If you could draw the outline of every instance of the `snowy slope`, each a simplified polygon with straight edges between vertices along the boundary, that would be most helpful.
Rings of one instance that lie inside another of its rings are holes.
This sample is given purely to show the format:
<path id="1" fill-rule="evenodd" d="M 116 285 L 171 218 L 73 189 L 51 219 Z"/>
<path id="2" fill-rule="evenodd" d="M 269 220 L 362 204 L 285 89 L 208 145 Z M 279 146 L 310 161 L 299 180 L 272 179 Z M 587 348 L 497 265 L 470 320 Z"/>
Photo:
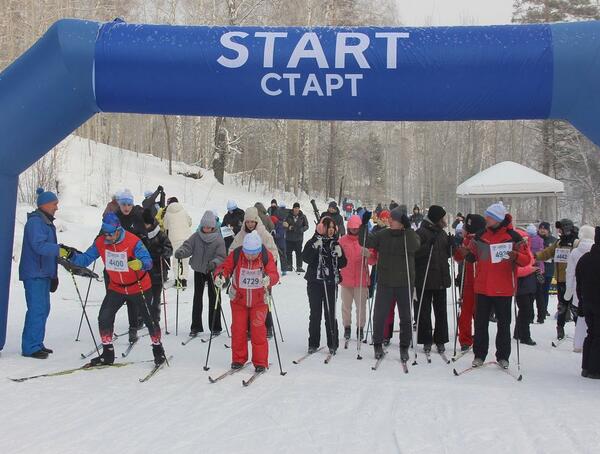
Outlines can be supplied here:
<path id="1" fill-rule="evenodd" d="M 176 289 L 167 291 L 169 335 L 163 338 L 167 353 L 175 356 L 171 364 L 145 385 L 138 382 L 150 365 L 138 364 L 118 369 L 89 371 L 20 383 L 0 379 L 3 412 L 0 416 L 1 453 L 79 453 L 83 452 L 170 453 L 232 452 L 241 453 L 361 453 L 502 452 L 529 453 L 599 452 L 600 432 L 597 422 L 600 400 L 599 383 L 579 378 L 580 356 L 571 352 L 568 342 L 555 349 L 549 345 L 556 331 L 552 322 L 531 327 L 538 347 L 520 347 L 524 380 L 520 383 L 492 367 L 459 377 L 435 355 L 428 365 L 421 354 L 408 375 L 401 374 L 396 339 L 377 373 L 372 371 L 372 349 L 363 345 L 363 361 L 356 360 L 356 343 L 343 350 L 327 365 L 323 364 L 324 354 L 319 353 L 297 366 L 290 362 L 304 353 L 307 345 L 308 306 L 304 279 L 292 272 L 273 290 L 285 340 L 279 344 L 286 377 L 280 376 L 273 341 L 270 354 L 271 370 L 248 388 L 242 388 L 240 381 L 250 375 L 249 369 L 214 385 L 206 379 L 226 369 L 231 359 L 224 335 L 214 341 L 208 371 L 202 371 L 208 346 L 197 340 L 181 347 L 190 323 L 192 289 L 180 293 L 179 336 L 174 336 Z M 219 208 L 221 217 L 226 200 L 233 197 L 243 209 L 260 199 L 268 203 L 272 196 L 251 194 L 232 186 L 217 186 L 209 173 L 199 182 L 166 174 L 166 164 L 155 158 L 90 143 L 75 137 L 67 139 L 60 176 L 62 188 L 58 216 L 59 240 L 81 248 L 89 245 L 98 229 L 99 219 L 109 189 L 128 187 L 140 198 L 143 190 L 163 183 L 169 195 L 178 195 L 197 224 L 205 208 Z M 17 377 L 81 366 L 80 353 L 91 349 L 90 335 L 84 324 L 80 343 L 74 341 L 81 312 L 73 282 L 62 270 L 60 290 L 52 296 L 53 306 L 47 328 L 46 344 L 56 351 L 48 360 L 41 361 L 20 357 L 20 336 L 25 310 L 24 296 L 14 263 L 8 341 L 0 359 L 1 377 Z M 95 321 L 104 285 L 94 281 L 90 291 L 89 314 L 97 336 Z M 148 337 L 142 338 L 130 356 L 132 360 L 151 359 Z M 19 258 L 22 227 L 28 207 L 19 206 L 14 255 Z M 127 330 L 126 310 L 117 315 L 116 333 Z M 117 354 L 125 349 L 125 340 L 115 341 Z M 468 366 L 471 355 L 459 361 L 457 368 Z M 76 280 L 85 295 L 86 280 Z M 227 320 L 231 320 L 228 304 L 224 304 Z M 309 215 L 308 200 L 300 201 Z M 569 323 L 567 333 L 572 334 L 574 327 Z M 516 364 L 515 349 L 511 361 Z"/>

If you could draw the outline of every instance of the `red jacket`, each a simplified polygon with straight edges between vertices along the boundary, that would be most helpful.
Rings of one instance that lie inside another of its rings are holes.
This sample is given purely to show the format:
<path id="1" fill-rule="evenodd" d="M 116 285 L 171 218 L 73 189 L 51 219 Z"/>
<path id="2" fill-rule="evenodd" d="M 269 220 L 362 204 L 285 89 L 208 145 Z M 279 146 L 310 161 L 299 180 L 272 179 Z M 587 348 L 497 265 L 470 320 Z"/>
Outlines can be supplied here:
<path id="1" fill-rule="evenodd" d="M 529 264 L 531 259 L 526 243 L 520 235 L 512 229 L 512 217 L 508 214 L 497 230 L 487 229 L 475 236 L 469 246 L 470 254 L 466 260 L 477 262 L 476 266 L 474 287 L 475 293 L 493 297 L 498 296 L 511 296 L 515 294 L 517 281 L 516 266 L 525 266 Z M 503 260 L 498 263 L 492 263 L 491 245 L 512 243 L 512 250 L 518 253 L 515 262 L 511 260 Z"/>
<path id="2" fill-rule="evenodd" d="M 340 285 L 344 287 L 360 287 L 361 273 L 361 261 L 364 265 L 362 272 L 362 286 L 367 288 L 370 284 L 370 276 L 368 266 L 377 264 L 377 256 L 372 249 L 371 253 L 367 261 L 363 261 L 362 252 L 363 247 L 358 243 L 358 235 L 351 235 L 347 234 L 339 239 L 339 243 L 347 260 L 347 265 L 339 270 L 342 278 Z"/>
<path id="3" fill-rule="evenodd" d="M 465 256 L 461 253 L 459 249 L 456 249 L 454 253 L 454 260 L 457 262 L 463 262 L 464 270 L 464 279 L 462 283 L 463 287 L 463 292 L 469 291 L 473 292 L 474 287 L 475 269 L 475 264 L 465 260 Z M 473 234 L 467 234 L 463 241 L 463 247 L 469 248 L 472 242 L 475 235 Z"/>
<path id="4" fill-rule="evenodd" d="M 265 304 L 265 290 L 262 284 L 262 280 L 264 273 L 270 277 L 270 286 L 276 285 L 279 280 L 279 276 L 275 262 L 272 254 L 268 251 L 268 260 L 266 266 L 263 266 L 263 261 L 261 253 L 254 261 L 249 261 L 243 252 L 240 253 L 237 265 L 234 262 L 234 249 L 225 260 L 215 271 L 215 276 L 222 273 L 225 278 L 233 276 L 232 281 L 232 285 L 235 295 L 231 300 L 232 304 L 244 305 L 248 307 L 253 307 Z M 243 270 L 247 274 L 245 280 L 249 284 L 240 283 L 240 276 Z M 245 286 L 255 287 L 257 288 L 244 288 Z M 258 278 L 259 282 L 253 281 Z M 260 273 L 256 273 L 259 269 Z"/>

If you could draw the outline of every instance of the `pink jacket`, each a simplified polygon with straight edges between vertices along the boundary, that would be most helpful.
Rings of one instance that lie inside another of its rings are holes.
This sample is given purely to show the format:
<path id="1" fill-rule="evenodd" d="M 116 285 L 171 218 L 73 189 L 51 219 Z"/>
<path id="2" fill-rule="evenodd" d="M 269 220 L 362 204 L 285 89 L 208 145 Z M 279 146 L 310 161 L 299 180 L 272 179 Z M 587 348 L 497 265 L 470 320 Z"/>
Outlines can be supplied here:
<path id="1" fill-rule="evenodd" d="M 362 256 L 361 252 L 363 248 L 358 244 L 358 236 L 347 234 L 340 238 L 339 243 L 347 260 L 347 265 L 340 270 L 342 280 L 340 285 L 344 287 L 360 287 L 361 265 Z M 369 270 L 367 265 L 375 265 L 377 261 L 374 251 L 370 249 L 370 256 L 367 262 L 363 261 L 364 265 L 362 272 L 362 286 L 367 288 L 370 284 Z"/>

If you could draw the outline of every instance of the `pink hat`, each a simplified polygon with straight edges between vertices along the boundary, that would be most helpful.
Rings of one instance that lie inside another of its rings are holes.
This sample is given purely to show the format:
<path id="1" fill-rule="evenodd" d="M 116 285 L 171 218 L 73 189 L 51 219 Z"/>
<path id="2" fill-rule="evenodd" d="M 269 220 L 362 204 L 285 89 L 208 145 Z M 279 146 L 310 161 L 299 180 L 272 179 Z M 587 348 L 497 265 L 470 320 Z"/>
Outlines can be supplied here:
<path id="1" fill-rule="evenodd" d="M 359 215 L 352 215 L 349 219 L 347 223 L 347 228 L 350 229 L 358 229 L 362 225 L 362 221 Z"/>

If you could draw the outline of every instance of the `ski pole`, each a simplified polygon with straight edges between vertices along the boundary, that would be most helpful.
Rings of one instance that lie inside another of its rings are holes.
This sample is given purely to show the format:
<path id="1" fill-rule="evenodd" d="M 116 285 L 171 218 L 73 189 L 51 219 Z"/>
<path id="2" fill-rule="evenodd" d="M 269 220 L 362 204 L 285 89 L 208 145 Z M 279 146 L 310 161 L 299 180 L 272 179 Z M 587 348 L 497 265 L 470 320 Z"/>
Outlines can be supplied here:
<path id="1" fill-rule="evenodd" d="M 223 309 L 221 302 L 221 289 L 216 287 L 214 283 L 214 280 L 211 273 L 209 271 L 209 277 L 207 285 L 212 285 L 212 290 L 217 298 L 217 292 L 219 293 L 218 298 L 219 298 L 218 309 L 219 313 L 218 317 L 222 318 L 228 338 L 231 338 L 229 331 L 228 326 Z M 214 320 L 215 314 L 213 311 L 213 322 Z M 217 305 L 215 305 L 215 310 L 217 309 Z"/>
<path id="2" fill-rule="evenodd" d="M 276 348 L 277 358 L 278 356 L 278 362 L 280 370 L 280 376 L 284 376 L 288 373 L 283 371 L 282 366 L 281 358 L 277 339 L 276 332 L 277 331 L 273 330 L 273 336 Z M 274 306 L 273 301 L 271 294 L 265 286 L 265 291 L 267 295 L 268 309 L 270 312 Z"/>
<path id="3" fill-rule="evenodd" d="M 454 334 L 454 357 L 457 353 L 457 346 L 458 328 L 457 323 L 458 319 L 457 310 L 457 304 L 455 278 L 455 273 L 454 260 L 452 252 L 452 246 L 450 246 L 450 258 L 451 278 L 452 294 L 452 298 L 454 329 L 455 333 Z"/>
<path id="4" fill-rule="evenodd" d="M 92 327 L 88 317 L 85 305 L 83 301 L 74 275 L 72 271 L 73 270 L 69 270 L 71 276 L 82 308 L 82 312 L 88 326 L 94 344 L 99 357 L 101 355 L 97 343 L 94 336 Z"/>
<path id="5" fill-rule="evenodd" d="M 215 304 L 213 312 L 213 318 L 212 318 L 210 334 L 209 342 L 205 364 L 203 368 L 205 371 L 209 371 L 208 363 L 212 342 L 214 329 L 215 327 L 215 323 L 218 318 L 217 312 L 219 307 L 221 304 L 221 294 L 220 287 L 216 297 Z M 217 287 L 214 284 L 213 282 L 213 287 Z"/>
<path id="6" fill-rule="evenodd" d="M 94 277 L 90 276 L 87 289 L 84 303 L 84 307 L 88 306 L 87 305 L 89 295 L 91 287 L 91 283 L 93 278 Z M 84 317 L 83 311 L 81 315 L 77 333 L 76 339 L 75 342 L 79 341 L 80 333 Z M 96 271 L 95 270 L 96 262 L 94 262 L 92 268 L 92 272 Z"/>
<path id="7" fill-rule="evenodd" d="M 176 278 L 176 336 L 178 336 L 178 331 L 179 301 L 179 297 L 181 286 L 181 279 L 180 277 L 182 273 L 183 269 L 183 265 L 181 259 L 178 259 L 178 268 Z"/>
<path id="8" fill-rule="evenodd" d="M 165 335 L 169 335 L 167 320 L 167 307 L 166 292 L 164 286 L 163 278 L 164 274 L 163 261 L 166 260 L 162 256 L 160 261 L 161 283 L 161 290 L 163 298 L 164 321 L 165 327 Z M 159 310 L 160 312 L 160 307 Z"/>
<path id="9" fill-rule="evenodd" d="M 326 282 L 327 281 L 323 280 L 323 285 L 325 296 L 325 308 L 326 318 L 330 327 L 330 334 L 333 345 L 335 345 L 334 338 L 334 332 L 333 321 L 331 320 L 331 316 L 329 308 L 329 301 L 327 287 Z"/>
<path id="10" fill-rule="evenodd" d="M 357 325 L 357 360 L 362 360 L 361 352 L 361 348 L 362 340 L 360 337 L 360 325 L 362 313 L 361 309 L 362 309 L 363 283 L 364 266 L 368 266 L 367 262 L 367 258 L 362 255 L 362 248 L 361 250 L 361 256 L 359 288 L 358 314 Z M 366 244 L 367 237 L 368 231 L 368 227 L 365 225 L 363 225 L 364 230 L 362 247 L 364 248 Z"/>
<path id="11" fill-rule="evenodd" d="M 222 304 L 219 304 L 220 312 L 223 322 L 228 338 L 232 338 L 231 337 L 228 326 L 227 320 L 226 320 Z M 219 297 L 220 299 L 220 295 L 221 289 L 219 289 Z"/>
<path id="12" fill-rule="evenodd" d="M 418 338 L 421 312 L 423 300 L 425 289 L 426 284 L 431 261 L 433 249 L 433 242 L 430 247 L 430 251 L 428 259 L 420 296 L 419 305 L 417 316 L 417 326 L 416 330 L 417 338 L 418 343 Z M 417 365 L 417 344 L 414 344 L 414 360 L 413 365 Z"/>
<path id="13" fill-rule="evenodd" d="M 139 278 L 138 271 L 134 270 L 135 275 L 139 290 L 143 301 L 147 316 L 147 320 L 149 320 L 151 327 L 147 324 L 147 326 L 150 336 L 152 337 L 151 331 L 160 333 L 160 327 L 156 325 L 155 320 L 152 315 L 152 313 L 148 305 L 147 299 Z M 170 365 L 166 353 L 165 354 L 165 360 L 166 364 L 170 367 Z M 163 349 L 164 352 L 164 346 Z"/>
<path id="14" fill-rule="evenodd" d="M 281 342 L 284 342 L 282 331 L 276 307 L 271 291 L 270 290 L 269 294 L 272 304 L 273 314 L 274 312 L 276 323 L 277 321 L 278 329 L 280 333 Z"/>
<path id="15" fill-rule="evenodd" d="M 372 318 L 373 308 L 375 299 L 375 295 L 377 290 L 377 266 L 375 266 L 372 280 L 374 284 L 373 294 L 369 299 L 369 316 L 367 324 L 367 328 L 363 342 L 367 344 L 368 340 L 369 330 L 371 333 L 371 340 L 373 336 Z"/>
<path id="16" fill-rule="evenodd" d="M 410 323 L 411 340 L 413 347 L 415 351 L 415 363 L 412 365 L 416 364 L 416 332 L 412 329 L 413 311 L 413 294 L 411 285 L 410 270 L 408 255 L 407 245 L 406 230 L 404 236 L 405 257 L 407 273 L 407 279 L 408 295 L 409 299 L 408 301 L 409 305 Z"/>
<path id="17" fill-rule="evenodd" d="M 517 340 L 516 338 L 517 348 L 517 368 L 520 373 L 521 368 L 520 363 L 520 333 L 518 332 L 517 315 L 517 306 L 516 295 L 517 287 L 516 289 L 515 268 L 515 263 L 513 262 L 512 274 L 513 286 L 514 311 L 517 334 Z"/>

